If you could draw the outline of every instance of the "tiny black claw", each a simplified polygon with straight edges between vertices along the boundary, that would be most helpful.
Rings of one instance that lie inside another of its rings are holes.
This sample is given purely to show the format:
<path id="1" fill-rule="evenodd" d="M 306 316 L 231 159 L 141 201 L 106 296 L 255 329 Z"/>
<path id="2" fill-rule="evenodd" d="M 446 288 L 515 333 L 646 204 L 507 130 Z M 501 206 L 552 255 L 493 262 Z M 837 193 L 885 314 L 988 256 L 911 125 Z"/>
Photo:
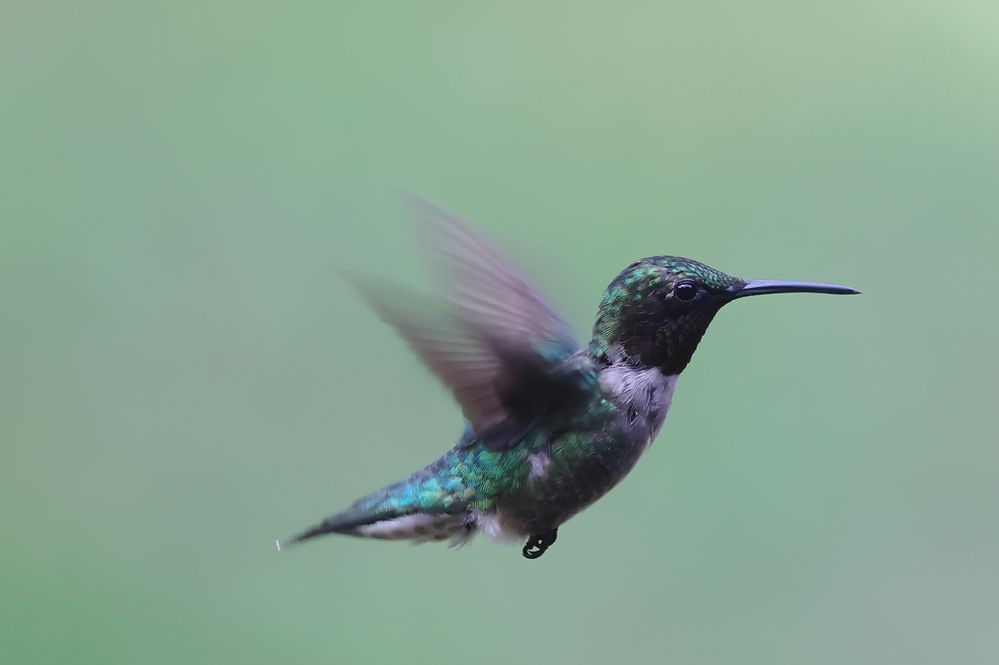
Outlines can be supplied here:
<path id="1" fill-rule="evenodd" d="M 557 528 L 539 535 L 532 535 L 527 541 L 522 551 L 524 557 L 530 559 L 536 559 L 542 556 L 549 547 L 555 542 L 557 535 Z"/>

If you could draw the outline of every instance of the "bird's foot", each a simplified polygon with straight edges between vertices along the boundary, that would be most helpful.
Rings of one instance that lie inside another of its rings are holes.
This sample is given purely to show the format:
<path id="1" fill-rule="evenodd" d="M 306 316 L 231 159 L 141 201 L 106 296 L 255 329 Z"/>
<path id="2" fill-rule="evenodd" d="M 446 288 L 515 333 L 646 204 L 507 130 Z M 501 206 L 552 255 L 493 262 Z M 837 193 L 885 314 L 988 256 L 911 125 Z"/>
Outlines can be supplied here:
<path id="1" fill-rule="evenodd" d="M 557 533 L 557 529 L 553 529 L 549 531 L 538 535 L 530 536 L 522 551 L 524 557 L 530 559 L 536 559 L 542 556 L 549 547 L 556 541 Z"/>

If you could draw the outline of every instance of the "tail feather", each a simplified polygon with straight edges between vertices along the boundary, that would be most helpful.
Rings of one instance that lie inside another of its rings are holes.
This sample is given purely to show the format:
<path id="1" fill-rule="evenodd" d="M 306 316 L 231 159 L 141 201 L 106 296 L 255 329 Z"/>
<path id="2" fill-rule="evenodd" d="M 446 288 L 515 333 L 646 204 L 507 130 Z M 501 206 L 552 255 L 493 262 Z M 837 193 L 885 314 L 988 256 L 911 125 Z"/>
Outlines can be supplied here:
<path id="1" fill-rule="evenodd" d="M 380 539 L 397 540 L 407 539 L 420 542 L 451 540 L 453 544 L 463 544 L 474 534 L 476 526 L 474 514 L 468 507 L 443 491 L 435 476 L 425 471 L 357 501 L 353 506 L 278 544 L 278 549 L 323 535 L 333 533 Z"/>
<path id="2" fill-rule="evenodd" d="M 323 535 L 333 533 L 354 535 L 355 531 L 359 528 L 392 518 L 391 514 L 380 515 L 376 514 L 357 514 L 353 508 L 328 518 L 304 531 L 285 540 L 280 542 L 279 549 Z"/>

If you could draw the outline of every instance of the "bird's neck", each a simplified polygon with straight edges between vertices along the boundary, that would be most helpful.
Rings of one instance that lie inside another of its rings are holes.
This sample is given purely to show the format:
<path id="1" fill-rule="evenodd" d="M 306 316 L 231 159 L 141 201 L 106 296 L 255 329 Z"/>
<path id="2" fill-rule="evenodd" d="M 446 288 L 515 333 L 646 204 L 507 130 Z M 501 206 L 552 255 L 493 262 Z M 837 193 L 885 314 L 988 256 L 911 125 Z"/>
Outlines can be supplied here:
<path id="1" fill-rule="evenodd" d="M 601 303 L 588 351 L 598 362 L 605 365 L 626 363 L 636 367 L 654 367 L 659 369 L 663 375 L 676 375 L 683 371 L 689 362 L 709 324 L 720 306 L 700 307 L 683 312 L 675 316 L 665 316 L 639 308 L 626 309 L 618 305 L 619 299 Z"/>
<path id="2" fill-rule="evenodd" d="M 610 337 L 599 336 L 596 330 L 588 349 L 590 354 L 601 366 L 628 366 L 636 370 L 655 368 L 664 376 L 679 375 L 689 363 L 703 333 L 704 330 L 690 331 L 675 327 L 665 326 L 664 327 L 634 330 Z"/>

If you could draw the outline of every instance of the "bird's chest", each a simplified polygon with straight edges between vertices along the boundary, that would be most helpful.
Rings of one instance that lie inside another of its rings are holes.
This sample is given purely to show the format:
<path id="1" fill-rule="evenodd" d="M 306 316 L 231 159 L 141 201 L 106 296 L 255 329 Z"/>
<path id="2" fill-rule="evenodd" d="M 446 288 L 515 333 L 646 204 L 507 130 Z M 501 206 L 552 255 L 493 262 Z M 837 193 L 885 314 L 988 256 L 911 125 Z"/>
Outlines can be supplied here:
<path id="1" fill-rule="evenodd" d="M 557 526 L 607 492 L 629 472 L 658 433 L 671 404 L 677 376 L 664 376 L 659 370 L 610 367 L 601 372 L 600 380 L 604 396 L 602 409 L 603 413 L 551 440 L 550 446 L 543 447 L 529 457 L 522 489 L 507 496 L 502 511 L 522 524 L 524 530 L 531 533 Z"/>
<path id="2" fill-rule="evenodd" d="M 600 382 L 607 399 L 617 406 L 617 414 L 614 425 L 617 435 L 640 447 L 643 451 L 658 434 L 671 405 L 678 375 L 664 375 L 658 368 L 637 368 L 625 366 L 612 366 L 601 371 Z"/>

